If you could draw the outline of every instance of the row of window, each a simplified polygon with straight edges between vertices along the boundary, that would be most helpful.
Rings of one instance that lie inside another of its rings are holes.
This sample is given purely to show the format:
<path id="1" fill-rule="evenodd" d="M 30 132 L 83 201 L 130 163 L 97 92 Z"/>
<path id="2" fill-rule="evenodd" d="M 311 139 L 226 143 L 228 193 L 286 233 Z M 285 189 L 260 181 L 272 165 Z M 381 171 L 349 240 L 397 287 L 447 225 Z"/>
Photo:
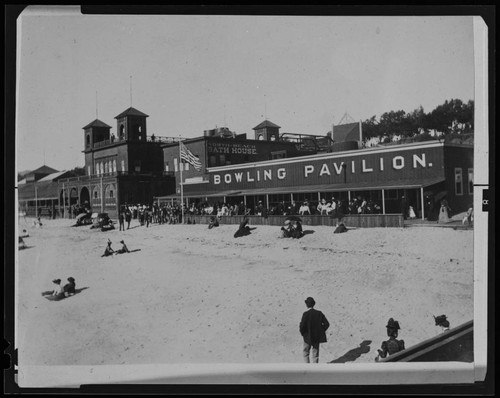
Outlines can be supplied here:
<path id="1" fill-rule="evenodd" d="M 106 161 L 96 162 L 94 166 L 95 174 L 98 176 L 105 174 L 116 172 L 117 172 L 117 163 L 115 158 L 114 160 L 110 160 Z M 121 159 L 121 171 L 125 171 L 125 161 Z M 92 175 L 93 174 L 91 168 L 91 166 L 88 166 L 88 175 Z"/>
<path id="2" fill-rule="evenodd" d="M 460 196 L 464 194 L 463 177 L 463 172 L 462 168 L 455 168 L 455 195 Z M 473 194 L 473 169 L 469 167 L 468 172 L 468 194 L 471 195 Z"/>

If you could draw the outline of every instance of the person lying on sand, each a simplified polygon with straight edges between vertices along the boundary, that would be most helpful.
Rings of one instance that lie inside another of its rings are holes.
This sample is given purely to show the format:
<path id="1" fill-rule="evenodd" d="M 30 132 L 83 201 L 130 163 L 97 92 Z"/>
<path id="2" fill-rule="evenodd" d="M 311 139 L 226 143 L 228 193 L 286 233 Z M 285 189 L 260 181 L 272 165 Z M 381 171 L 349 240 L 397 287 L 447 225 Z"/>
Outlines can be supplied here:
<path id="1" fill-rule="evenodd" d="M 108 239 L 107 246 L 104 253 L 101 257 L 109 256 L 114 254 L 115 252 L 111 247 L 112 242 Z"/>
<path id="2" fill-rule="evenodd" d="M 404 340 L 397 340 L 398 335 L 398 331 L 400 328 L 399 323 L 392 318 L 390 318 L 386 327 L 387 329 L 387 335 L 389 336 L 389 340 L 382 342 L 381 349 L 377 350 L 379 355 L 374 360 L 378 362 L 380 358 L 386 358 L 388 354 L 389 356 L 405 349 L 405 345 Z"/>

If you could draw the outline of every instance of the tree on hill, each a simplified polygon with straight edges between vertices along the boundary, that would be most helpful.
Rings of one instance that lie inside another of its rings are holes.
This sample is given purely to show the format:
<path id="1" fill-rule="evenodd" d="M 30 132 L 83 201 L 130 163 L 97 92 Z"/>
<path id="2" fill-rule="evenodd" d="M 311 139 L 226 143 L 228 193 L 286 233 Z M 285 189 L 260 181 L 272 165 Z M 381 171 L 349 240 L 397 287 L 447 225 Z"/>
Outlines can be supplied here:
<path id="1" fill-rule="evenodd" d="M 422 106 L 409 113 L 402 110 L 385 112 L 380 116 L 379 120 L 374 116 L 362 122 L 363 136 L 367 139 L 378 137 L 379 139 L 387 141 L 394 136 L 408 137 L 420 140 L 432 138 L 429 132 L 433 131 L 441 135 L 473 133 L 474 127 L 474 100 L 469 100 L 466 104 L 458 99 L 452 99 L 438 106 L 431 112 L 425 113 Z"/>

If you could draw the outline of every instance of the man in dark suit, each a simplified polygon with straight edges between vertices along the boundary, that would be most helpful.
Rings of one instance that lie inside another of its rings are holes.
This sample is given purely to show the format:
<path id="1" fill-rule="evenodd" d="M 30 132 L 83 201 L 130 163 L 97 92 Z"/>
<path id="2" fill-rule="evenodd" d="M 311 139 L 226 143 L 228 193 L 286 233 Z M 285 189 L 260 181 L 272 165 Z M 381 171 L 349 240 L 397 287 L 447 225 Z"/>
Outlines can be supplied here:
<path id="1" fill-rule="evenodd" d="M 305 301 L 308 310 L 303 314 L 299 328 L 304 340 L 303 353 L 305 363 L 310 363 L 310 353 L 312 347 L 312 363 L 319 363 L 319 344 L 327 341 L 325 332 L 329 327 L 329 323 L 324 314 L 320 311 L 314 309 L 315 301 L 312 297 L 308 297 Z"/>

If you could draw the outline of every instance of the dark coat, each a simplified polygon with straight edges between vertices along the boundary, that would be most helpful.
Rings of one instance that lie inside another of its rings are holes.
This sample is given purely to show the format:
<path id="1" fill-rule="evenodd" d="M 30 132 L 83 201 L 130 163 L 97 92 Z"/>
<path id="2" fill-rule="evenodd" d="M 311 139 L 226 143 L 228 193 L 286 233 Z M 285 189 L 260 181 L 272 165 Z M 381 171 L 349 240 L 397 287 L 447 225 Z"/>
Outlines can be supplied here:
<path id="1" fill-rule="evenodd" d="M 303 314 L 299 327 L 301 335 L 303 336 L 304 340 L 307 344 L 314 344 L 323 343 L 327 342 L 326 331 L 330 325 L 328 321 L 322 312 L 311 308 Z"/>

